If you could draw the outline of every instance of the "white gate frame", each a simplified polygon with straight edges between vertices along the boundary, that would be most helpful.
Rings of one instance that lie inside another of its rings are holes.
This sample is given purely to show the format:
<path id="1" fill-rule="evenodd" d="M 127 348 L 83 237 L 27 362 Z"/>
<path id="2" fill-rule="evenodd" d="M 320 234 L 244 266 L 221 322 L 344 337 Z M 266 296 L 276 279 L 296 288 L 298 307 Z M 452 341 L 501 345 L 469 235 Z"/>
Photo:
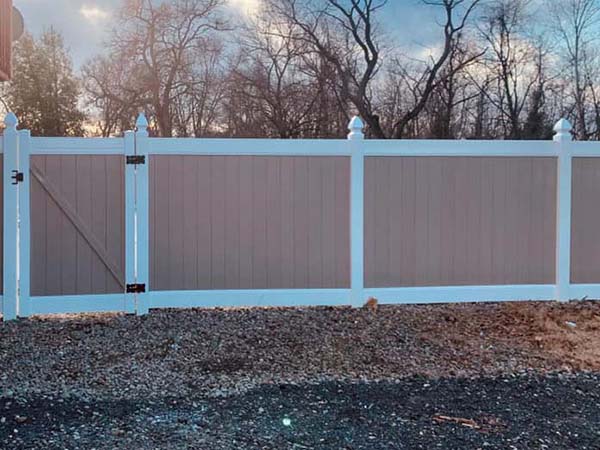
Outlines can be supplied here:
<path id="1" fill-rule="evenodd" d="M 0 141 L 4 164 L 4 274 L 2 309 L 5 320 L 37 314 L 102 311 L 120 311 L 145 315 L 151 308 L 168 307 L 350 305 L 361 306 L 367 297 L 375 297 L 385 303 L 420 303 L 531 300 L 566 300 L 583 297 L 600 298 L 600 284 L 570 284 L 572 157 L 600 157 L 600 144 L 596 142 L 571 142 L 571 125 L 563 118 L 556 124 L 554 141 L 526 141 L 364 140 L 362 121 L 357 116 L 350 121 L 348 140 L 207 139 L 149 138 L 147 130 L 148 122 L 142 113 L 136 121 L 137 132 L 127 131 L 123 138 L 31 138 L 27 130 L 17 131 L 18 119 L 10 112 L 6 117 L 4 135 Z M 350 158 L 351 199 L 350 224 L 351 286 L 346 289 L 301 289 L 152 291 L 149 281 L 149 157 L 161 154 L 186 155 L 327 156 L 346 156 Z M 554 284 L 532 285 L 468 286 L 364 288 L 364 174 L 365 156 L 464 156 L 557 157 L 556 280 Z M 125 284 L 144 285 L 145 292 L 96 295 L 49 296 L 45 297 L 29 296 L 30 268 L 30 195 L 29 156 L 37 154 L 114 154 L 143 157 L 145 164 L 125 164 Z M 23 174 L 23 182 L 13 185 L 13 171 Z"/>

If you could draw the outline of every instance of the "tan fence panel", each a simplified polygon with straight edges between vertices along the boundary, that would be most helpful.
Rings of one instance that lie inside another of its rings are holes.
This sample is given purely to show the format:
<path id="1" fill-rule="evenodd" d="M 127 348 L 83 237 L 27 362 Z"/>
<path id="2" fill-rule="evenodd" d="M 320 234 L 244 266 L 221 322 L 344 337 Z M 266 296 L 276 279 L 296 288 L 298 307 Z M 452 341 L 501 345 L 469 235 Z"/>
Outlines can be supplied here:
<path id="1" fill-rule="evenodd" d="M 484 157 L 367 157 L 365 169 L 365 286 L 373 287 L 532 284 L 554 284 L 556 205 L 556 160 L 551 158 Z"/>
<path id="2" fill-rule="evenodd" d="M 600 158 L 573 158 L 572 190 L 571 274 L 571 283 L 600 283 L 600 240 L 598 236 L 600 228 Z"/>
<path id="3" fill-rule="evenodd" d="M 32 156 L 31 164 L 31 295 L 49 295 L 98 294 L 124 292 L 124 261 L 125 237 L 124 214 L 124 158 L 119 155 L 71 155 L 65 156 L 54 155 L 50 156 Z"/>
<path id="4" fill-rule="evenodd" d="M 350 159 L 342 157 L 192 156 L 159 155 L 150 157 L 150 290 L 309 288 L 348 288 L 350 283 L 349 177 Z"/>

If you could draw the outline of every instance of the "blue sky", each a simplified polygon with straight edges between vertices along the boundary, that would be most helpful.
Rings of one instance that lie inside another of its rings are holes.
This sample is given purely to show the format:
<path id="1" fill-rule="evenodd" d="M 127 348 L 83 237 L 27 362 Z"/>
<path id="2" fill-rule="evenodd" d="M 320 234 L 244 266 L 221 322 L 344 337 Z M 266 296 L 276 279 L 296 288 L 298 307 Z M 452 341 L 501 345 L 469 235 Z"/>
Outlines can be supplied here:
<path id="1" fill-rule="evenodd" d="M 102 49 L 102 45 L 112 25 L 112 17 L 123 0 L 13 0 L 15 6 L 24 14 L 27 30 L 37 35 L 46 28 L 52 26 L 63 34 L 66 45 L 70 48 L 76 67 Z M 384 17 L 386 29 L 390 30 L 395 44 L 408 48 L 434 45 L 440 32 L 432 18 L 430 9 L 421 5 L 419 0 L 390 0 L 386 7 Z M 252 10 L 260 0 L 228 0 L 231 14 Z"/>

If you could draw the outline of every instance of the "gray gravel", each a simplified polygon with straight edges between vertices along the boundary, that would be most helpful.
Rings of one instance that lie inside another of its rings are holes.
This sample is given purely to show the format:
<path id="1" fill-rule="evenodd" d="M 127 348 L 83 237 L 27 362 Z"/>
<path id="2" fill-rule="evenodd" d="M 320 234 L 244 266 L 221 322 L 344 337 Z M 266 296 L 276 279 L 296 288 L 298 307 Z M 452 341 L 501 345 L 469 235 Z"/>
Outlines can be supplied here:
<path id="1" fill-rule="evenodd" d="M 572 304 L 460 305 L 380 307 L 375 311 L 345 308 L 288 308 L 216 310 L 156 311 L 144 317 L 105 314 L 34 318 L 0 325 L 0 448 L 15 449 L 329 449 L 436 448 L 599 449 L 600 389 L 596 363 L 600 308 L 597 303 L 581 302 Z M 564 325 L 565 321 L 577 323 L 576 329 Z"/>
<path id="2" fill-rule="evenodd" d="M 506 449 L 600 449 L 600 379 L 591 373 L 574 376 L 555 375 L 543 377 L 527 376 L 478 379 L 438 379 L 411 378 L 395 382 L 365 383 L 334 382 L 304 385 L 266 385 L 255 388 L 242 395 L 227 398 L 165 399 L 159 402 L 139 400 L 101 402 L 33 396 L 16 401 L 6 398 L 0 399 L 0 444 L 10 449 L 220 449 L 231 450 L 254 449 L 292 450 L 299 449 L 470 449 L 481 448 Z"/>

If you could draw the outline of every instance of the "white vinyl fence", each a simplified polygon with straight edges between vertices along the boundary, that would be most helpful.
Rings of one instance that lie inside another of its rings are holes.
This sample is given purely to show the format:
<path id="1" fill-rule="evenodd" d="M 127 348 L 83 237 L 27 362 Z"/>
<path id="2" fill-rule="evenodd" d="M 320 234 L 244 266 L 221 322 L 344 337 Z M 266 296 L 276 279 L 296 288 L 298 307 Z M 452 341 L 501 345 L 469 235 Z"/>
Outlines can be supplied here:
<path id="1" fill-rule="evenodd" d="M 362 120 L 353 117 L 346 140 L 207 139 L 149 138 L 145 116 L 139 115 L 136 131 L 126 132 L 124 138 L 39 138 L 17 128 L 17 117 L 8 113 L 2 140 L 3 214 L 2 310 L 4 319 L 51 313 L 114 311 L 143 314 L 153 308 L 176 307 L 336 305 L 361 305 L 371 296 L 384 303 L 415 303 L 600 298 L 600 245 L 597 238 L 600 221 L 600 142 L 572 142 L 568 121 L 558 121 L 554 141 L 522 141 L 364 140 Z"/>

